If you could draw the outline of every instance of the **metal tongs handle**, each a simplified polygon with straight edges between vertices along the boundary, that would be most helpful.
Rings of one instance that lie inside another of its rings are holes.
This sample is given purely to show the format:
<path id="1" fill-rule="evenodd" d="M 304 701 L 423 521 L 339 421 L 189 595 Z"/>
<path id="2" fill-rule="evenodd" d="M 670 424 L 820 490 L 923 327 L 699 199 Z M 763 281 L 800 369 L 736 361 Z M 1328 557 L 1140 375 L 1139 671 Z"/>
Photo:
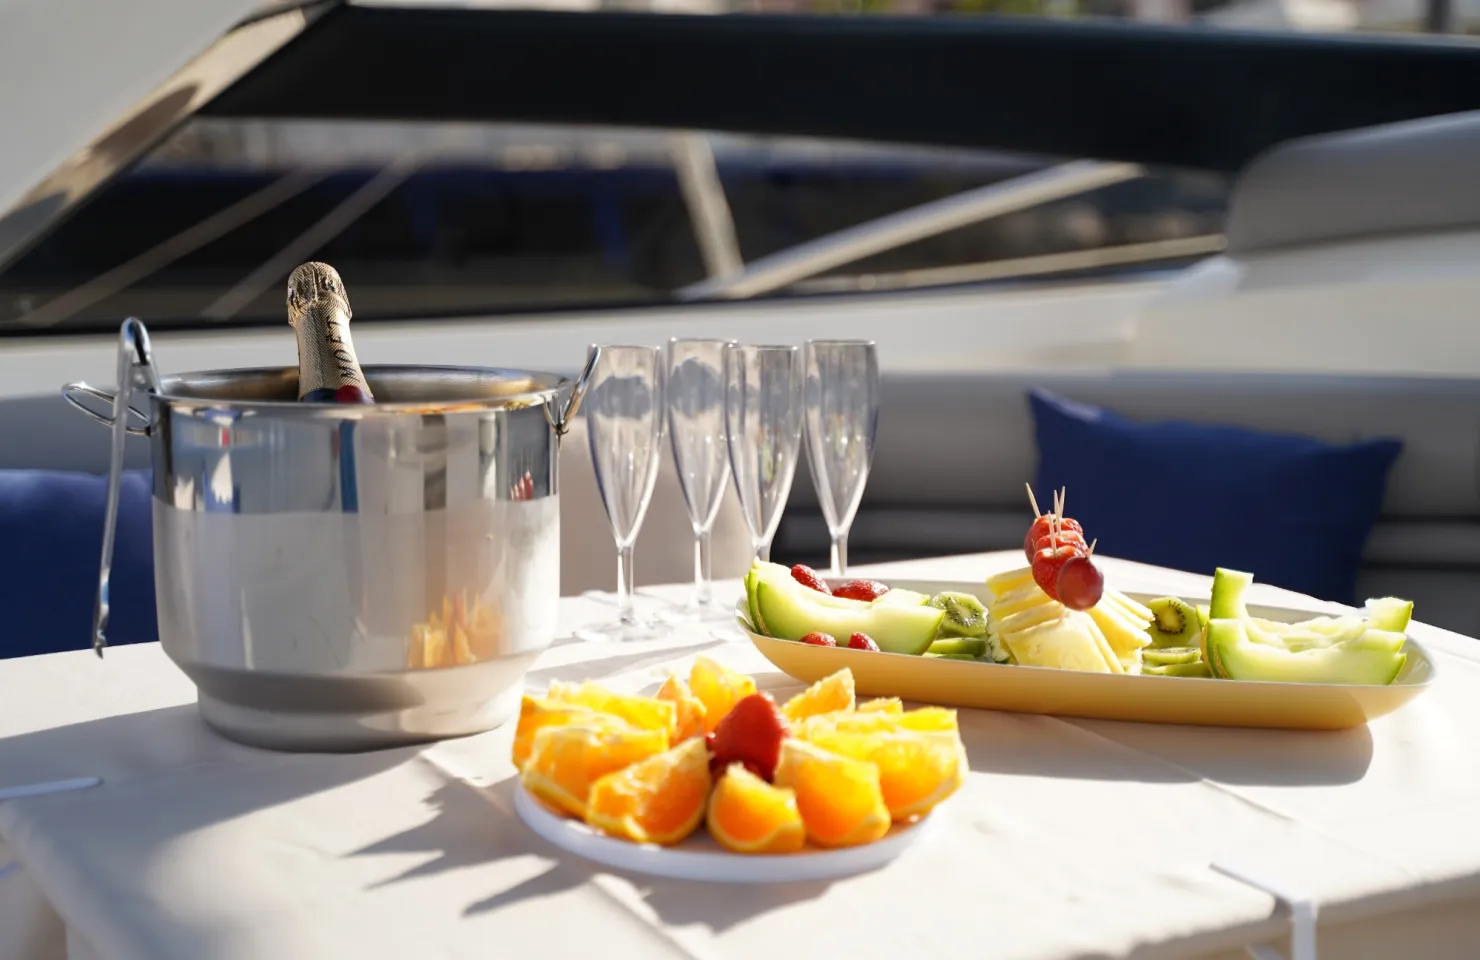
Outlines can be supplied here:
<path id="1" fill-rule="evenodd" d="M 156 395 L 160 389 L 159 377 L 154 364 L 149 336 L 143 323 L 135 318 L 127 318 L 121 326 L 117 360 L 117 391 L 112 400 L 110 466 L 98 585 L 93 620 L 93 648 L 99 657 L 103 656 L 110 609 L 110 582 L 116 536 L 126 438 L 131 429 L 129 425 L 130 402 L 135 389 Z"/>

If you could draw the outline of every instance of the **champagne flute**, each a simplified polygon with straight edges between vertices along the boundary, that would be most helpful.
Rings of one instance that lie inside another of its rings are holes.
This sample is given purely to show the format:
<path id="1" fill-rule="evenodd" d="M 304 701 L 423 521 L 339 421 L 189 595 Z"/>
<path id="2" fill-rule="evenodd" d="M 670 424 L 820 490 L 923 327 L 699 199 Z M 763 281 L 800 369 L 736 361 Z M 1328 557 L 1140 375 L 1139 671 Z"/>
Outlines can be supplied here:
<path id="1" fill-rule="evenodd" d="M 879 382 L 875 342 L 858 340 L 810 340 L 805 345 L 805 412 L 808 459 L 814 483 L 831 539 L 831 575 L 845 576 L 847 571 L 847 540 L 868 478 L 877 430 L 879 399 Z"/>
<path id="2" fill-rule="evenodd" d="M 803 384 L 799 350 L 794 346 L 759 346 L 731 344 L 725 348 L 725 415 L 729 456 L 734 479 L 756 559 L 768 562 L 773 539 L 793 483 L 802 430 Z"/>
<path id="3" fill-rule="evenodd" d="M 725 419 L 724 350 L 729 340 L 672 338 L 669 343 L 666 368 L 667 424 L 678 479 L 693 529 L 695 552 L 695 576 L 693 598 L 671 619 L 704 620 L 729 619 L 733 612 L 713 600 L 710 551 L 712 531 L 729 481 L 730 468 Z"/>
<path id="4" fill-rule="evenodd" d="M 618 554 L 617 619 L 590 625 L 574 632 L 578 639 L 602 641 L 630 641 L 652 639 L 660 634 L 651 623 L 638 617 L 634 608 L 633 549 L 653 492 L 661 460 L 661 445 L 664 429 L 664 366 L 662 349 L 657 347 L 612 345 L 601 347 L 582 408 L 596 481 L 612 530 Z"/>

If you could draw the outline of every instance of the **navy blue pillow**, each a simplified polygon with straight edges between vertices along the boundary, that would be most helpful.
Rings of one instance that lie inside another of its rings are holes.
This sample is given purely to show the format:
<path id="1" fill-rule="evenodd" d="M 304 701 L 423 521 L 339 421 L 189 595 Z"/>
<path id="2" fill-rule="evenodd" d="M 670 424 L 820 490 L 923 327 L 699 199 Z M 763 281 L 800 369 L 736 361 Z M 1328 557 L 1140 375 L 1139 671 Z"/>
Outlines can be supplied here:
<path id="1" fill-rule="evenodd" d="M 1377 439 L 1340 447 L 1302 436 L 1265 433 L 1244 428 L 1176 422 L 1139 423 L 1105 410 L 1034 390 L 1029 393 L 1040 459 L 1034 488 L 1043 509 L 1051 490 L 1067 487 L 1067 514 L 1082 523 L 1088 540 L 1098 539 L 1097 553 L 1208 575 L 1220 566 L 1253 572 L 1257 580 L 1335 602 L 1356 603 L 1356 578 L 1365 541 L 1379 514 L 1389 469 L 1402 450 L 1401 440 Z"/>
<path id="2" fill-rule="evenodd" d="M 83 473 L 30 470 L 0 470 L 0 659 L 89 648 L 105 512 L 107 477 Z M 152 541 L 151 472 L 126 470 L 122 479 L 119 519 L 110 590 L 110 624 L 107 634 L 110 645 L 157 640 Z"/>

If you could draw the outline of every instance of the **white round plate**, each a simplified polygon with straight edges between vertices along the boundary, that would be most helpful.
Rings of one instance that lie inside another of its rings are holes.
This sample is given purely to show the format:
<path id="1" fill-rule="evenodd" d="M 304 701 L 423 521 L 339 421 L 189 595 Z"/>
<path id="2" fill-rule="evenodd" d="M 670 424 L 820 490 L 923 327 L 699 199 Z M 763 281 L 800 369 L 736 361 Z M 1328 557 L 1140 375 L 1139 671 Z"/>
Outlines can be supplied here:
<path id="1" fill-rule="evenodd" d="M 830 879 L 873 870 L 891 861 L 907 848 L 933 833 L 938 811 L 909 826 L 895 826 L 881 841 L 837 850 L 808 849 L 789 855 L 752 855 L 727 852 L 701 830 L 677 847 L 638 844 L 607 836 L 580 821 L 554 815 L 520 785 L 515 788 L 515 806 L 522 820 L 540 837 L 566 851 L 615 869 L 682 880 L 736 883 L 774 883 Z"/>

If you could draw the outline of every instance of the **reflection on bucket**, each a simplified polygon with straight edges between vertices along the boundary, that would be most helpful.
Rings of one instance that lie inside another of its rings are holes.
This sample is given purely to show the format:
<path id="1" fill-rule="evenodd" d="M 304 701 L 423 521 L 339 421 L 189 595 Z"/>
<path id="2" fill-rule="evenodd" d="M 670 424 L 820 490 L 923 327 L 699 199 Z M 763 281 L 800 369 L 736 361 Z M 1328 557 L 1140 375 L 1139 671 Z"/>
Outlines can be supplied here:
<path id="1" fill-rule="evenodd" d="M 499 625 L 496 614 L 474 597 L 470 608 L 465 592 L 461 592 L 454 598 L 443 597 L 441 611 L 432 611 L 427 622 L 413 625 L 407 645 L 407 667 L 413 669 L 428 669 L 464 665 L 493 659 L 497 656 Z"/>

